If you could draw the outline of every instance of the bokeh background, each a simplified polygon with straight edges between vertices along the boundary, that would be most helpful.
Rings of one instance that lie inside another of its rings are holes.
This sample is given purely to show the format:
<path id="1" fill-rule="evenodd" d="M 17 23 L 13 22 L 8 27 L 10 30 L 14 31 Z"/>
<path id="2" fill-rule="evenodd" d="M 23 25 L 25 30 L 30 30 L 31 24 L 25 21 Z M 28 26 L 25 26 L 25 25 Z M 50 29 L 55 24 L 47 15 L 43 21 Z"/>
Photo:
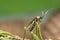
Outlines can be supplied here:
<path id="1" fill-rule="evenodd" d="M 60 0 L 0 0 L 0 20 L 4 20 L 16 18 L 15 19 L 23 18 L 22 19 L 26 18 L 24 19 L 28 18 L 30 19 L 31 17 L 38 15 L 40 15 L 40 12 L 43 10 L 45 10 L 53 8 L 59 8 L 60 6 Z M 29 18 L 29 17 L 30 17 L 30 18 Z"/>
<path id="2" fill-rule="evenodd" d="M 39 16 L 40 16 L 42 11 L 44 11 L 54 8 L 52 9 L 60 8 L 60 0 L 0 0 L 0 29 L 3 30 L 10 32 L 16 35 L 18 35 L 22 37 L 23 37 L 23 27 L 30 22 L 28 21 L 34 18 L 34 17 L 38 15 Z M 28 35 L 29 35 L 29 34 L 28 33 Z"/>

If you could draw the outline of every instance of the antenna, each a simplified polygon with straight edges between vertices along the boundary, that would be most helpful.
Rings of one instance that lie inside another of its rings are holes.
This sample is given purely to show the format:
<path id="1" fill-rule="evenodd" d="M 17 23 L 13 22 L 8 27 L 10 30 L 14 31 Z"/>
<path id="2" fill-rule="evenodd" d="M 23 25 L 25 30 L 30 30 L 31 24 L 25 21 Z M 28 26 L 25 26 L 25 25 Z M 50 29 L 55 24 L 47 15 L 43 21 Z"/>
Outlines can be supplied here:
<path id="1" fill-rule="evenodd" d="M 45 12 L 42 11 L 42 17 L 46 16 L 48 14 L 49 10 L 48 10 Z"/>

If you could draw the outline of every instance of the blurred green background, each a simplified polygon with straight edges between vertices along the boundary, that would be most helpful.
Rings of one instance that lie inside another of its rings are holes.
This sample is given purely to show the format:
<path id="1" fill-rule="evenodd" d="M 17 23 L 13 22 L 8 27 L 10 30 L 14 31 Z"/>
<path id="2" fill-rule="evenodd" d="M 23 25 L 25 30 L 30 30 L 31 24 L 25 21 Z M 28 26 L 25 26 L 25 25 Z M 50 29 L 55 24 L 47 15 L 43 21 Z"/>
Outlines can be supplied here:
<path id="1" fill-rule="evenodd" d="M 34 17 L 38 15 L 40 16 L 41 11 L 43 10 L 47 10 L 52 8 L 56 9 L 54 8 L 60 8 L 60 0 L 0 0 L 0 20 L 4 20 L 17 19 L 22 18 L 20 19 L 30 18 Z"/>

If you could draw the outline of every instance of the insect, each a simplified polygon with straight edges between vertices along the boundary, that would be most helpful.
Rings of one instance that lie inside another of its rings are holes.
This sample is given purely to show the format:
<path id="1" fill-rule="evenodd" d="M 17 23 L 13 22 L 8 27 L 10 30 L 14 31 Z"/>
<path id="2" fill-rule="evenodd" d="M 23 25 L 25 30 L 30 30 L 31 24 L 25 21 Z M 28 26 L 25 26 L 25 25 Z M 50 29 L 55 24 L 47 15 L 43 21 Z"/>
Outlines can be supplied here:
<path id="1" fill-rule="evenodd" d="M 37 20 L 39 23 L 40 21 L 40 17 L 39 16 L 35 17 L 29 24 L 28 27 L 29 31 L 32 31 L 36 25 Z"/>
<path id="2" fill-rule="evenodd" d="M 40 21 L 41 23 L 44 17 L 48 12 L 48 11 L 44 13 L 46 14 L 43 14 L 43 11 L 41 16 L 37 16 L 29 23 L 28 27 L 29 31 L 32 31 L 36 25 L 36 22 L 40 23 Z"/>

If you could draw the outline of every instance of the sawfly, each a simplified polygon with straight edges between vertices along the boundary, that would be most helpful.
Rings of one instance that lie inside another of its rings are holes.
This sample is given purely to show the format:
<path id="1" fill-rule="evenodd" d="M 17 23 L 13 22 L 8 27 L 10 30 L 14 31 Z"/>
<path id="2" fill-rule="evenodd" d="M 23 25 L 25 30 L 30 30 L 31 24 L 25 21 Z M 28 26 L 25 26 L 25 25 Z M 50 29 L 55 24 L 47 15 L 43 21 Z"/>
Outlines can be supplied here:
<path id="1" fill-rule="evenodd" d="M 36 24 L 36 22 L 40 23 L 40 21 L 41 23 L 45 15 L 47 15 L 48 11 L 47 12 L 46 11 L 44 15 L 43 11 L 41 16 L 37 16 L 30 22 L 28 26 L 28 30 L 31 31 L 35 28 Z"/>

